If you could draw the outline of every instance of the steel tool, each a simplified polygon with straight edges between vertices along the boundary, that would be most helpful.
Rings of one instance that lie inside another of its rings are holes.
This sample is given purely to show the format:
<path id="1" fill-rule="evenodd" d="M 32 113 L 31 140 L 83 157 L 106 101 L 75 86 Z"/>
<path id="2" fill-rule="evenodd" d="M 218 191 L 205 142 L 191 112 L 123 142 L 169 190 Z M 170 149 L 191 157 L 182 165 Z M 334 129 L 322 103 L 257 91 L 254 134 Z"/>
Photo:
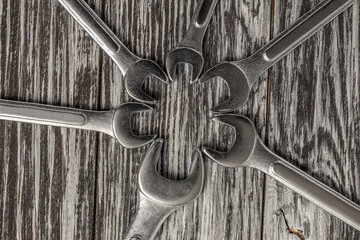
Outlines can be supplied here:
<path id="1" fill-rule="evenodd" d="M 149 240 L 153 239 L 161 225 L 168 216 L 178 208 L 196 199 L 201 192 L 204 182 L 204 169 L 201 151 L 197 150 L 194 155 L 194 159 L 189 177 L 182 181 L 173 181 L 160 176 L 156 170 L 157 164 L 163 144 L 163 140 L 157 139 L 151 146 L 146 155 L 141 166 L 138 177 L 140 201 L 136 215 L 124 239 L 127 240 Z"/>
<path id="2" fill-rule="evenodd" d="M 192 65 L 193 75 L 192 83 L 196 81 L 200 75 L 203 68 L 204 62 L 202 51 L 203 39 L 218 0 L 202 0 L 199 4 L 196 10 L 189 28 L 184 38 L 175 49 L 168 53 L 166 60 L 166 66 L 168 74 L 171 80 L 174 80 L 176 67 L 180 63 L 187 63 Z"/>
<path id="3" fill-rule="evenodd" d="M 333 0 L 326 1 L 318 5 L 289 28 L 283 32 L 281 34 L 251 56 L 243 60 L 231 62 L 224 62 L 217 65 L 203 74 L 199 80 L 200 84 L 215 77 L 220 77 L 225 80 L 229 88 L 230 94 L 228 99 L 224 102 L 214 107 L 212 111 L 221 113 L 230 112 L 242 107 L 248 99 L 249 93 L 253 85 L 260 75 L 281 59 L 337 16 L 353 4 L 357 0 Z"/>
<path id="4" fill-rule="evenodd" d="M 154 104 L 156 101 L 141 90 L 142 85 L 145 79 L 150 76 L 154 76 L 158 79 L 165 83 L 169 82 L 166 75 L 160 67 L 153 61 L 139 58 L 129 51 L 117 37 L 96 14 L 83 0 L 59 0 L 59 1 L 75 19 L 88 33 L 103 49 L 119 67 L 124 77 L 127 93 L 133 98 L 138 101 L 150 104 Z"/>
<path id="5" fill-rule="evenodd" d="M 235 128 L 236 132 L 236 137 L 234 145 L 230 151 L 226 152 L 220 152 L 209 148 L 203 147 L 203 152 L 210 158 L 221 165 L 228 167 L 249 167 L 257 169 L 267 174 L 296 192 L 310 200 L 317 205 L 360 231 L 360 206 L 351 201 L 317 180 L 290 164 L 280 157 L 271 152 L 261 141 L 252 122 L 247 118 L 239 115 L 231 114 L 227 115 L 220 115 L 213 118 L 214 121 L 220 122 Z"/>
<path id="6" fill-rule="evenodd" d="M 39 104 L 20 102 L 16 101 L 0 100 L 0 120 L 7 120 L 45 125 L 51 126 L 55 126 L 87 130 L 101 132 L 111 136 L 116 139 L 123 146 L 129 148 L 139 147 L 147 144 L 153 141 L 156 137 L 155 135 L 151 136 L 138 136 L 133 134 L 131 127 L 131 116 L 137 112 L 153 110 L 152 108 L 144 104 L 138 103 L 128 103 L 121 105 L 114 110 L 106 111 L 93 111 L 62 107 Z"/>

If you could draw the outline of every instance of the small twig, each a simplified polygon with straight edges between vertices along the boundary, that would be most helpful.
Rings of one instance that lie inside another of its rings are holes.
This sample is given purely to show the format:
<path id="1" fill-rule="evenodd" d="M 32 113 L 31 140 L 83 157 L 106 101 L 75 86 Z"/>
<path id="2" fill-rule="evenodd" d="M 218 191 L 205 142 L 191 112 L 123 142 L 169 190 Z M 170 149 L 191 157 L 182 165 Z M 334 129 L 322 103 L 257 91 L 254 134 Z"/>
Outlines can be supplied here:
<path id="1" fill-rule="evenodd" d="M 289 231 L 290 231 L 290 228 L 288 224 L 287 219 L 286 219 L 284 211 L 281 209 L 280 210 L 282 214 L 286 225 Z"/>
<path id="2" fill-rule="evenodd" d="M 304 240 L 305 240 L 305 237 L 303 235 L 301 230 L 297 229 L 290 228 L 285 215 L 284 211 L 281 208 L 280 210 L 282 214 L 287 228 L 290 234 L 292 234 L 296 235 L 299 239 Z M 275 214 L 278 215 L 280 214 Z"/>

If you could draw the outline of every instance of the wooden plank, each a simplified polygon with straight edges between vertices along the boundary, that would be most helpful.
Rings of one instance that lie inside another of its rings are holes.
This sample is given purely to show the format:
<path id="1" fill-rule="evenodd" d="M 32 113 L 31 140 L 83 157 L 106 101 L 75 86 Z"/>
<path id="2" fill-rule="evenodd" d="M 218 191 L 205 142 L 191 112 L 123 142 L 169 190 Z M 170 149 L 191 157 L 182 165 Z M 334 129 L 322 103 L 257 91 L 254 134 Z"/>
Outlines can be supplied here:
<path id="1" fill-rule="evenodd" d="M 360 167 L 358 157 L 360 153 L 359 143 L 360 139 L 359 131 L 360 127 L 359 116 L 360 105 L 359 70 L 359 3 L 357 3 L 273 68 L 270 77 L 270 100 L 268 142 L 270 146 L 276 152 L 303 170 L 355 202 L 360 204 Z M 360 239 L 360 233 L 292 191 L 267 177 L 264 220 L 264 239 L 300 239 L 288 233 L 283 217 L 274 214 L 283 208 L 290 227 L 303 230 L 306 239 Z M 275 1 L 274 14 L 274 37 L 302 15 L 321 1 L 300 0 L 282 0 Z"/>
<path id="2" fill-rule="evenodd" d="M 226 88 L 224 83 L 214 81 L 204 85 L 190 85 L 188 76 L 190 72 L 189 67 L 182 67 L 179 71 L 180 79 L 168 86 L 163 85 L 152 79 L 145 85 L 145 90 L 150 92 L 160 100 L 153 114 L 143 114 L 135 118 L 135 125 L 139 133 L 157 133 L 166 140 L 159 166 L 160 173 L 172 179 L 182 179 L 190 172 L 191 156 L 195 148 L 205 144 L 222 149 L 226 148 L 231 138 L 229 129 L 212 123 L 208 117 L 210 107 L 226 99 Z M 226 170 L 206 159 L 206 183 L 204 192 L 196 202 L 178 210 L 168 218 L 157 235 L 156 239 L 259 239 L 261 234 L 262 203 L 263 197 L 263 178 L 261 174 L 248 169 Z M 104 19 L 133 52 L 142 57 L 148 57 L 157 61 L 164 67 L 165 54 L 179 42 L 188 26 L 197 1 L 142 0 L 138 1 L 115 0 L 105 2 Z M 99 162 L 96 207 L 96 239 L 119 239 L 125 232 L 135 212 L 138 199 L 136 175 L 142 158 L 146 151 L 147 147 L 131 150 L 122 148 L 112 139 L 101 135 L 99 149 Z M 270 24 L 270 1 L 220 1 L 207 35 L 204 48 L 207 68 L 221 61 L 244 58 L 269 40 Z M 125 93 L 120 72 L 107 56 L 104 56 L 103 73 L 101 88 L 101 108 L 108 109 L 130 100 Z M 253 118 L 261 133 L 265 133 L 267 83 L 265 74 L 260 83 L 255 85 L 248 105 L 242 112 Z"/>
<path id="3" fill-rule="evenodd" d="M 97 137 L 96 133 L 0 121 L 0 130 L 3 137 L 0 140 L 0 180 L 0 239 L 90 239 L 93 235 L 94 218 L 95 172 L 97 149 L 96 143 Z M 96 109 L 98 104 L 99 60 L 99 48 L 55 1 L 42 0 L 36 1 L 19 1 L 5 0 L 0 2 L 0 12 L 1 16 L 0 29 L 1 33 L 0 54 L 1 59 L 0 76 L 1 98 L 66 106 L 81 107 L 87 109 Z"/>
<path id="4" fill-rule="evenodd" d="M 136 175 L 147 147 L 131 150 L 123 148 L 109 137 L 101 134 L 26 124 L 0 122 L 0 130 L 4 137 L 0 141 L 0 155 L 4 156 L 0 164 L 0 239 L 26 238 L 39 239 L 111 239 L 122 238 L 136 210 L 137 198 Z M 271 70 L 270 77 L 265 74 L 254 87 L 248 105 L 240 111 L 254 121 L 261 136 L 273 150 L 359 204 L 359 136 L 359 4 L 357 4 Z M 0 25 L 0 84 L 1 98 L 93 109 L 108 109 L 132 100 L 126 95 L 120 71 L 56 1 L 15 1 L 5 0 L 0 3 L 1 20 Z M 266 189 L 264 197 L 264 176 L 258 172 L 248 169 L 227 170 L 206 159 L 206 183 L 204 192 L 197 201 L 179 210 L 168 218 L 156 239 L 297 239 L 286 231 L 283 219 L 275 214 L 280 208 L 284 210 L 290 225 L 303 230 L 307 239 L 359 239 L 359 233 L 274 181 L 266 177 Z M 145 90 L 161 99 L 153 114 L 138 114 L 134 126 L 140 134 L 157 133 L 166 140 L 159 166 L 160 174 L 173 179 L 182 179 L 188 174 L 194 149 L 204 144 L 225 150 L 231 141 L 232 130 L 211 122 L 208 117 L 209 108 L 226 99 L 226 85 L 219 80 L 203 85 L 188 85 L 191 68 L 183 67 L 179 71 L 179 80 L 168 86 L 163 85 L 152 79 L 145 84 Z M 155 59 L 163 66 L 166 53 L 179 42 L 188 26 L 197 1 L 119 0 L 85 0 L 138 56 Z M 221 61 L 243 59 L 270 40 L 271 1 L 220 1 L 206 37 L 204 49 L 206 69 Z M 281 0 L 274 2 L 274 36 L 320 1 Z M 270 97 L 267 105 L 268 76 L 270 80 Z"/>

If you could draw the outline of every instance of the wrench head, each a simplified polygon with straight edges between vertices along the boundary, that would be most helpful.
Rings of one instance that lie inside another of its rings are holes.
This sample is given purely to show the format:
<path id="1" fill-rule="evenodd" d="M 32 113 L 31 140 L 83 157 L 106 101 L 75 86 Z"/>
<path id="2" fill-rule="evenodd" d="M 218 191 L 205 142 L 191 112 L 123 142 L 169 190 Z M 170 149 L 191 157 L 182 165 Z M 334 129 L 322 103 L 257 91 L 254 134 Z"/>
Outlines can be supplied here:
<path id="1" fill-rule="evenodd" d="M 216 113 L 225 113 L 234 111 L 240 108 L 247 102 L 249 95 L 251 87 L 249 83 L 248 79 L 240 67 L 235 64 L 231 62 L 225 62 L 217 65 L 207 71 L 203 74 L 199 80 L 200 83 L 203 83 L 207 81 L 216 77 L 222 78 L 226 83 L 229 89 L 229 98 L 224 102 L 212 108 L 212 111 Z"/>
<path id="2" fill-rule="evenodd" d="M 168 79 L 165 73 L 160 66 L 153 61 L 145 59 L 140 59 L 131 66 L 126 73 L 124 78 L 125 82 L 125 86 L 128 94 L 134 99 L 140 102 L 150 104 L 155 104 L 157 101 L 142 91 L 142 86 L 145 80 L 150 76 L 154 76 L 159 80 L 167 84 L 168 83 Z"/>
<path id="3" fill-rule="evenodd" d="M 175 207 L 183 205 L 190 202 L 198 197 L 202 190 L 204 182 L 204 169 L 201 151 L 197 150 L 193 157 L 193 162 L 190 174 L 187 179 L 180 181 L 175 181 L 162 177 L 156 170 L 158 160 L 160 156 L 163 143 L 163 139 L 157 139 L 151 146 L 144 159 L 140 168 L 139 175 L 139 183 L 140 191 L 148 198 L 163 205 Z"/>
<path id="4" fill-rule="evenodd" d="M 196 82 L 200 75 L 203 68 L 204 63 L 203 54 L 191 48 L 184 47 L 180 47 L 173 50 L 167 54 L 166 61 L 166 66 L 167 72 L 171 80 L 174 81 L 176 73 L 176 68 L 178 64 L 183 63 L 189 64 L 192 65 L 192 70 L 193 72 L 191 82 L 192 83 Z"/>
<path id="5" fill-rule="evenodd" d="M 153 109 L 145 104 L 137 103 L 127 103 L 118 107 L 115 111 L 113 118 L 113 133 L 115 137 L 119 142 L 123 146 L 127 148 L 135 148 L 143 146 L 153 141 L 156 137 L 156 135 L 142 136 L 134 135 L 131 125 L 131 118 L 133 114 L 137 112 L 148 111 L 152 111 Z"/>
<path id="6" fill-rule="evenodd" d="M 243 165 L 252 155 L 254 149 L 256 145 L 257 135 L 255 127 L 251 121 L 247 118 L 239 115 L 233 114 L 229 114 L 225 115 L 219 115 L 213 118 L 214 121 L 219 122 L 231 127 L 235 128 L 236 132 L 236 138 L 233 147 L 229 151 L 225 152 L 221 152 L 205 147 L 202 148 L 203 152 L 211 159 L 217 163 L 226 167 L 239 167 Z"/>

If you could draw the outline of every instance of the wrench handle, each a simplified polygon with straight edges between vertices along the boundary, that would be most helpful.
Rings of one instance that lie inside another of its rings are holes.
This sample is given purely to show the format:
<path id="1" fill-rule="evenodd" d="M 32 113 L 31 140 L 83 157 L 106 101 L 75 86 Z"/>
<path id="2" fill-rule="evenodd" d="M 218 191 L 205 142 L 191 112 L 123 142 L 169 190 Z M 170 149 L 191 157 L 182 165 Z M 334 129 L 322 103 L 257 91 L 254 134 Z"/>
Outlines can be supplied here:
<path id="1" fill-rule="evenodd" d="M 355 229 L 360 230 L 360 206 L 356 204 L 324 184 L 289 163 L 282 158 L 271 152 L 263 143 L 258 140 L 256 149 L 257 155 L 254 159 L 257 159 L 261 161 L 252 161 L 249 166 L 260 170 L 267 174 L 299 194 L 308 199 L 318 206 L 355 228 Z"/>
<path id="2" fill-rule="evenodd" d="M 175 207 L 160 205 L 154 202 L 147 198 L 144 194 L 140 192 L 140 201 L 139 205 L 138 210 L 131 225 L 128 229 L 127 233 L 125 235 L 124 240 L 152 240 L 155 236 L 158 230 L 167 217 L 174 211 L 176 210 Z"/>
<path id="3" fill-rule="evenodd" d="M 92 111 L 69 108 L 54 106 L 39 104 L 5 100 L 0 100 L 0 120 L 7 120 L 28 123 L 38 124 L 52 126 L 71 128 L 88 130 L 102 132 L 107 134 L 113 137 L 112 123 L 111 125 L 113 113 L 109 112 Z M 104 124 L 104 122 L 109 122 L 108 124 Z"/>
<path id="4" fill-rule="evenodd" d="M 201 53 L 202 51 L 202 44 L 205 33 L 207 29 L 215 8 L 217 4 L 218 0 L 203 0 L 199 2 L 199 3 L 196 9 L 189 28 L 184 37 L 182 41 L 179 45 L 179 47 L 189 47 L 194 49 Z"/>
<path id="5" fill-rule="evenodd" d="M 124 75 L 133 62 L 139 59 L 127 49 L 121 42 L 117 37 L 108 27 L 88 5 L 82 0 L 58 0 L 62 5 L 72 16 L 86 31 L 114 61 L 119 67 L 123 74 Z"/>
<path id="6" fill-rule="evenodd" d="M 312 10 L 299 19 L 298 21 L 271 41 L 265 46 L 249 58 L 260 60 L 262 62 L 260 72 L 256 75 L 260 75 L 266 70 L 293 50 L 323 27 L 357 1 L 355 0 L 328 0 L 319 4 Z"/>

